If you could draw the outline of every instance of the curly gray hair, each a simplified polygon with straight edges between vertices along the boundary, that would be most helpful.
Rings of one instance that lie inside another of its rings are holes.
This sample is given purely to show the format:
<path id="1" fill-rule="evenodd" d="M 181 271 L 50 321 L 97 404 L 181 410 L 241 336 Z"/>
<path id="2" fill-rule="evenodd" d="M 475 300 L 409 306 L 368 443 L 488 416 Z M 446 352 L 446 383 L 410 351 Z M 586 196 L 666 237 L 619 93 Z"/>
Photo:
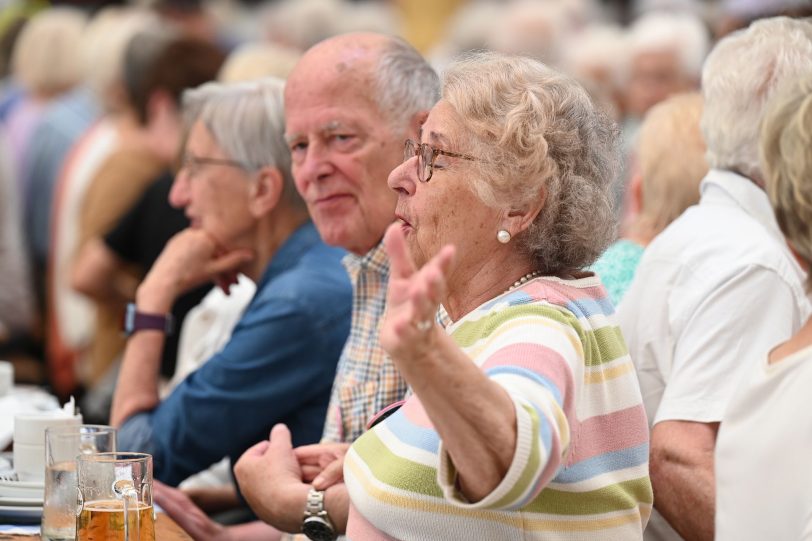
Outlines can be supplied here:
<path id="1" fill-rule="evenodd" d="M 619 132 L 614 123 L 595 106 L 584 89 L 572 79 L 531 58 L 480 51 L 464 57 L 450 66 L 444 75 L 443 97 L 461 116 L 472 137 L 471 143 L 478 157 L 479 174 L 472 182 L 476 193 L 487 205 L 514 209 L 526 207 L 539 197 L 544 197 L 543 207 L 530 227 L 514 239 L 541 272 L 552 274 L 581 269 L 594 262 L 616 235 L 613 189 L 619 174 Z"/>

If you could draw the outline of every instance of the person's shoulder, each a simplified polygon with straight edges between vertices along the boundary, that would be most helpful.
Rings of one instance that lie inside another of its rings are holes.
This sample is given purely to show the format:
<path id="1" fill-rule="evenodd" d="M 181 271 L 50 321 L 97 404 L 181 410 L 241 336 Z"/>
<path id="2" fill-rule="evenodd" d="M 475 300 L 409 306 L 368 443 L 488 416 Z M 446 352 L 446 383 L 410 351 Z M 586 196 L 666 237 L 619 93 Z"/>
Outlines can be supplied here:
<path id="1" fill-rule="evenodd" d="M 586 327 L 583 322 L 611 314 L 614 310 L 597 276 L 591 275 L 575 279 L 563 279 L 555 277 L 540 277 L 502 295 L 478 308 L 467 320 L 478 321 L 494 327 L 505 325 L 514 326 L 519 322 L 524 321 L 533 326 L 540 318 L 552 324 L 572 328 L 579 332 Z"/>
<path id="2" fill-rule="evenodd" d="M 352 300 L 352 287 L 345 269 L 340 263 L 345 251 L 327 246 L 318 240 L 301 253 L 294 263 L 283 271 L 275 275 L 258 289 L 254 303 L 283 302 L 290 303 L 309 313 L 314 312 L 326 313 L 337 312 L 349 312 Z"/>
<path id="3" fill-rule="evenodd" d="M 676 272 L 710 283 L 714 283 L 740 273 L 748 267 L 759 267 L 784 273 L 789 271 L 788 251 L 772 231 L 740 209 L 729 207 L 719 207 L 698 205 L 689 209 L 654 239 L 646 249 L 638 270 L 643 276 L 653 268 L 662 273 L 664 267 L 672 268 Z"/>

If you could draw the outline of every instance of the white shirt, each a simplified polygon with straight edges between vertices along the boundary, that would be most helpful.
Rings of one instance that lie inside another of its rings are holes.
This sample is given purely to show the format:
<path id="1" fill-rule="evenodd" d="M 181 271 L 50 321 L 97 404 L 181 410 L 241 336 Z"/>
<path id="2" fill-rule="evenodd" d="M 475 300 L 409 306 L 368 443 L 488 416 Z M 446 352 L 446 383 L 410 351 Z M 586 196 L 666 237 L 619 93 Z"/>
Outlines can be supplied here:
<path id="1" fill-rule="evenodd" d="M 720 422 L 744 368 L 764 359 L 772 347 L 788 339 L 808 317 L 812 308 L 804 292 L 804 273 L 791 255 L 779 230 L 765 192 L 748 179 L 729 171 L 711 170 L 702 182 L 700 203 L 688 209 L 647 247 L 632 283 L 618 310 L 618 319 L 636 367 L 645 406 L 651 425 L 667 420 L 682 420 L 708 423 Z M 646 531 L 646 540 L 680 538 L 655 512 Z"/>
<path id="2" fill-rule="evenodd" d="M 717 512 L 716 517 L 716 541 L 807 540 L 812 539 L 812 478 L 809 467 L 810 450 L 812 446 L 812 411 L 809 407 L 809 390 L 812 385 L 812 347 L 808 347 L 770 365 L 764 357 L 750 378 L 732 399 L 719 432 L 716 451 Z"/>
<path id="3" fill-rule="evenodd" d="M 52 211 L 53 233 L 50 260 L 51 270 L 49 279 L 53 294 L 55 328 L 61 340 L 70 350 L 80 351 L 88 346 L 95 332 L 95 304 L 90 300 L 70 287 L 71 268 L 79 246 L 79 223 L 85 194 L 91 181 L 108 156 L 118 147 L 118 132 L 110 120 L 102 120 L 92 127 L 80 140 L 68 155 L 56 187 Z"/>
<path id="4" fill-rule="evenodd" d="M 192 372 L 196 370 L 217 353 L 223 349 L 230 339 L 234 328 L 239 321 L 256 292 L 256 285 L 251 279 L 242 274 L 238 274 L 236 284 L 231 285 L 228 296 L 220 287 L 213 287 L 197 306 L 190 310 L 183 321 L 176 358 L 176 370 L 166 390 L 167 395 Z"/>
<path id="5" fill-rule="evenodd" d="M 176 370 L 169 384 L 161 391 L 162 397 L 166 396 L 192 372 L 196 370 L 217 353 L 223 349 L 230 339 L 234 328 L 239 321 L 256 292 L 256 284 L 249 278 L 239 273 L 237 283 L 232 285 L 227 296 L 220 287 L 213 287 L 198 305 L 189 311 L 184 320 L 181 331 L 176 359 Z M 180 488 L 191 489 L 232 485 L 230 460 L 226 457 L 208 468 L 189 477 L 180 484 Z"/>

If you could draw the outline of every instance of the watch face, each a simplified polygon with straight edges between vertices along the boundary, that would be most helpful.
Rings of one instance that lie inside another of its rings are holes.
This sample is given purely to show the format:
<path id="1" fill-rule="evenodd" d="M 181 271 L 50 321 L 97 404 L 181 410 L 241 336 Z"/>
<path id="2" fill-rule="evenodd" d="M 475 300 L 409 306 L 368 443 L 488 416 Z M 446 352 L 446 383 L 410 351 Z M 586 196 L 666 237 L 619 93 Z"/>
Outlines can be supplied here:
<path id="1" fill-rule="evenodd" d="M 332 527 L 319 517 L 308 517 L 304 522 L 302 526 L 302 531 L 311 541 L 333 541 L 336 539 L 336 535 Z"/>

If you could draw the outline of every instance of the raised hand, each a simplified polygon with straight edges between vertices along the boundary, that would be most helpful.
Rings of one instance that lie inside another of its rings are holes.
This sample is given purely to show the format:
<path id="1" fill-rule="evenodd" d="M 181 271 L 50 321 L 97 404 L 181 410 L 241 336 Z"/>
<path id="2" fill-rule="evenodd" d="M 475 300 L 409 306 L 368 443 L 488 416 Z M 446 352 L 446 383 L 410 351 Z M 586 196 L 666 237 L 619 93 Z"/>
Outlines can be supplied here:
<path id="1" fill-rule="evenodd" d="M 454 246 L 446 245 L 428 262 L 422 268 L 417 269 L 407 247 L 403 232 L 399 224 L 394 224 L 388 228 L 384 240 L 384 245 L 390 260 L 390 277 L 388 286 L 386 312 L 381 326 L 380 337 L 382 346 L 394 360 L 405 360 L 422 355 L 430 344 L 431 335 L 436 330 L 435 315 L 446 289 L 447 277 L 455 255 Z"/>

